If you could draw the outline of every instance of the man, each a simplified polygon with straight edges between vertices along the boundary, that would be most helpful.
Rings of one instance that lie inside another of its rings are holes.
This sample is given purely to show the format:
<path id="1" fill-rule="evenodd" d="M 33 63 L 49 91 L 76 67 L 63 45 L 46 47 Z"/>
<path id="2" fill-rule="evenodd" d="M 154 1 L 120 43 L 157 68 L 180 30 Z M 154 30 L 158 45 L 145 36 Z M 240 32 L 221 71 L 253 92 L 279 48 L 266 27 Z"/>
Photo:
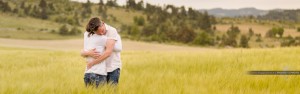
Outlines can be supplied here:
<path id="1" fill-rule="evenodd" d="M 107 36 L 107 40 L 104 53 L 103 53 L 100 55 L 94 50 L 84 52 L 83 54 L 87 56 L 91 56 L 93 57 L 98 56 L 91 62 L 87 63 L 87 67 L 88 69 L 97 64 L 105 60 L 106 60 L 107 76 L 107 82 L 112 84 L 117 85 L 119 80 L 120 74 L 121 64 L 121 60 L 120 53 L 122 49 L 122 45 L 121 38 L 116 29 L 113 27 L 102 22 L 104 25 L 100 27 L 100 35 L 104 35 Z"/>

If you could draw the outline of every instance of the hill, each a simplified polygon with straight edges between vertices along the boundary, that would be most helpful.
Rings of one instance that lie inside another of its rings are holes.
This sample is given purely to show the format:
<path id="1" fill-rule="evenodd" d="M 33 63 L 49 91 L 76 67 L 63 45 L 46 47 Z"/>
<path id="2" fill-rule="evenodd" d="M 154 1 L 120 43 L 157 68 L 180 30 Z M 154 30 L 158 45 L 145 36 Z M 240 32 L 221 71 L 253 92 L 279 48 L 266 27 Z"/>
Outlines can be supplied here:
<path id="1" fill-rule="evenodd" d="M 204 9 L 198 10 L 202 12 L 206 11 L 209 13 L 207 14 L 213 15 L 219 17 L 231 17 L 246 16 L 258 16 L 267 14 L 269 12 L 266 10 L 262 10 L 254 8 L 248 8 L 232 9 L 225 9 L 219 8 L 216 8 L 212 9 Z"/>
<path id="2" fill-rule="evenodd" d="M 107 23 L 117 28 L 124 39 L 151 42 L 156 42 L 170 44 L 180 44 L 196 46 L 215 47 L 241 47 L 245 48 L 258 47 L 300 46 L 300 36 L 298 36 L 300 31 L 300 24 L 293 22 L 289 22 L 286 18 L 282 21 L 261 19 L 257 16 L 243 16 L 231 18 L 225 17 L 217 18 L 205 12 L 200 12 L 192 8 L 180 7 L 176 7 L 173 5 L 158 6 L 149 4 L 142 1 L 128 0 L 124 6 L 120 6 L 115 1 L 101 2 L 97 4 L 89 2 L 84 3 L 74 2 L 67 0 L 54 0 L 50 1 L 42 0 L 23 0 L 19 1 L 0 1 L 1 11 L 0 19 L 3 20 L 0 27 L 1 37 L 4 38 L 31 39 L 45 40 L 66 39 L 82 38 L 82 34 L 85 30 L 85 26 L 91 17 L 99 17 Z M 245 8 L 238 11 L 245 12 L 241 14 L 254 13 L 261 14 L 263 11 L 252 8 Z M 257 29 L 256 26 L 261 27 L 265 29 Z M 219 11 L 223 9 L 215 9 Z M 280 31 L 276 31 L 278 27 Z M 243 28 L 247 25 L 247 28 Z M 245 26 L 240 28 L 239 26 Z M 252 30 L 252 25 L 254 25 Z"/>

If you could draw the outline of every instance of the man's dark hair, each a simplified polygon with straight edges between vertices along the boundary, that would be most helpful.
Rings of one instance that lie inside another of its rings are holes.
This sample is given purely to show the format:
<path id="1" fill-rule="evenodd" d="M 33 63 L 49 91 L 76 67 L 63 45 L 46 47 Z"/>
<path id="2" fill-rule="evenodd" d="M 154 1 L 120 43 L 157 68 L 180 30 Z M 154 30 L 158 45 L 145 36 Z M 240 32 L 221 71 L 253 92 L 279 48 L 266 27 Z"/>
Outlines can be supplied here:
<path id="1" fill-rule="evenodd" d="M 90 36 L 91 35 L 95 34 L 95 30 L 96 32 L 99 26 L 100 28 L 101 24 L 101 19 L 97 17 L 93 17 L 95 18 L 91 18 L 88 23 L 86 27 L 86 31 L 89 33 L 88 36 L 89 38 Z"/>

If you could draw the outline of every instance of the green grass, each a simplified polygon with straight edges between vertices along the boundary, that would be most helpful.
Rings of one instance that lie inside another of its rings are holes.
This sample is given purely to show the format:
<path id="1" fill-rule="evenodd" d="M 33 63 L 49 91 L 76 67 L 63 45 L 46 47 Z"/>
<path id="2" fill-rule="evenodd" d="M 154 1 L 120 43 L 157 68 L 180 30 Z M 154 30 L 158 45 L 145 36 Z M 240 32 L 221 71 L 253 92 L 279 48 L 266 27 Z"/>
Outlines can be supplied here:
<path id="1" fill-rule="evenodd" d="M 133 25 L 134 23 L 133 19 L 134 19 L 135 16 L 143 16 L 144 18 L 145 19 L 146 19 L 146 15 L 145 14 L 144 15 L 142 11 L 138 11 L 127 9 L 129 10 L 118 8 L 109 8 L 108 10 L 108 14 L 114 15 L 121 24 L 129 25 Z"/>
<path id="2" fill-rule="evenodd" d="M 9 14 L 2 13 L 0 16 L 0 38 L 6 38 L 21 39 L 25 39 L 44 40 L 49 40 L 66 39 L 81 38 L 81 35 L 73 36 L 62 36 L 58 34 L 57 35 L 58 29 L 63 25 L 61 24 L 47 20 L 43 20 L 29 17 L 18 17 L 17 15 Z M 52 33 L 53 29 L 56 33 Z M 71 27 L 68 28 L 71 29 Z"/>
<path id="3" fill-rule="evenodd" d="M 266 75 L 257 76 L 253 75 L 248 75 L 246 71 L 255 70 L 300 70 L 299 62 L 300 48 L 274 48 L 272 49 L 210 49 L 198 51 L 165 51 L 161 52 L 157 51 L 126 51 L 122 52 L 122 58 L 123 66 L 121 74 L 118 93 L 127 94 L 199 94 L 222 94 L 226 93 L 233 94 L 239 93 L 254 94 L 295 94 L 300 93 L 298 89 L 300 85 L 300 77 L 296 75 L 292 76 Z M 37 93 L 41 94 L 48 93 L 78 93 L 82 94 L 87 93 L 113 93 L 111 88 L 107 87 L 100 89 L 87 89 L 84 87 L 83 76 L 85 65 L 84 59 L 79 56 L 79 52 L 73 51 L 58 51 L 31 49 L 12 48 L 0 47 L 0 93 L 3 94 L 33 94 Z"/>

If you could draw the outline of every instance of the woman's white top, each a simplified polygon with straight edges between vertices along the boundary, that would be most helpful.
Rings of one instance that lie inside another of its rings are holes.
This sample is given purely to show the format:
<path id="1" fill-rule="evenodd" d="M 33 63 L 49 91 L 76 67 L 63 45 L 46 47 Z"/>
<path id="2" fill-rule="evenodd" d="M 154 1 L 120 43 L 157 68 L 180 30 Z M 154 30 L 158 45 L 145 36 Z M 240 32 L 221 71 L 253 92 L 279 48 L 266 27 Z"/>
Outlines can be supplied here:
<path id="1" fill-rule="evenodd" d="M 88 32 L 85 32 L 84 35 L 84 51 L 88 51 L 93 49 L 95 48 L 97 53 L 98 51 L 99 53 L 99 54 L 104 52 L 105 51 L 105 47 L 107 39 L 107 36 L 103 35 L 102 36 L 100 35 L 94 34 L 89 36 L 91 37 L 88 37 Z M 89 69 L 87 70 L 86 68 L 85 73 L 95 73 L 101 75 L 107 75 L 106 65 L 106 61 L 104 59 L 104 61 L 97 64 L 93 66 Z M 86 60 L 87 62 L 91 62 L 95 59 L 91 57 L 87 57 Z"/>

